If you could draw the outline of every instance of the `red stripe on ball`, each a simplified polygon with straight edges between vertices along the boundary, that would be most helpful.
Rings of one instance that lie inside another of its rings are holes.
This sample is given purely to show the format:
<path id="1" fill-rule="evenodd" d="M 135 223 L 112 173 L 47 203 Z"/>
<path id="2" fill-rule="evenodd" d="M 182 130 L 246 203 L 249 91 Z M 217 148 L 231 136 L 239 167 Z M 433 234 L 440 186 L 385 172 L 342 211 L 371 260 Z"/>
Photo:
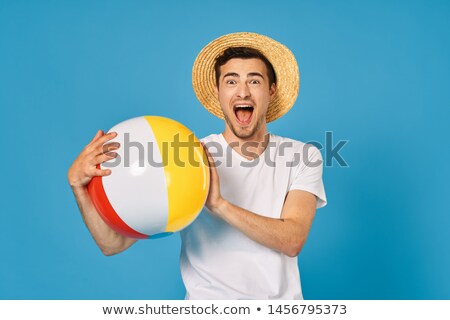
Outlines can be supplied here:
<path id="1" fill-rule="evenodd" d="M 88 185 L 88 192 L 95 207 L 105 222 L 113 229 L 119 233 L 125 236 L 137 239 L 146 239 L 150 236 L 137 232 L 126 224 L 119 216 L 114 209 L 110 203 L 104 190 L 102 181 L 102 177 L 96 176 L 91 181 Z"/>

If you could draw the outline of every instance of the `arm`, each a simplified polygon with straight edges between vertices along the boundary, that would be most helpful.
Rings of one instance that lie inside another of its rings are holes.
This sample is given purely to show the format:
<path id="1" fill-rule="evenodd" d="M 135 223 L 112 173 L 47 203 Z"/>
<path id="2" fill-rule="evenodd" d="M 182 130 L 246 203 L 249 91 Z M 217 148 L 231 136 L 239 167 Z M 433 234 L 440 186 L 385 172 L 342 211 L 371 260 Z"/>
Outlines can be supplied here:
<path id="1" fill-rule="evenodd" d="M 225 200 L 220 201 L 218 205 L 210 209 L 215 214 L 231 225 L 235 227 L 255 241 L 265 246 L 281 252 L 291 257 L 297 256 L 305 243 L 312 223 L 315 215 L 316 207 L 316 197 L 312 194 L 308 192 L 300 190 L 292 190 L 287 196 L 282 210 L 282 214 L 280 219 L 271 218 L 259 215 L 234 205 Z"/>
<path id="2" fill-rule="evenodd" d="M 103 254 L 108 255 L 116 254 L 125 250 L 131 246 L 136 240 L 121 235 L 109 227 L 100 216 L 92 202 L 88 193 L 87 188 L 88 184 L 94 176 L 106 176 L 111 174 L 111 170 L 103 170 L 97 169 L 97 165 L 118 155 L 110 151 L 118 149 L 118 144 L 114 143 L 104 144 L 116 136 L 115 133 L 104 134 L 100 130 L 94 138 L 83 150 L 71 166 L 68 172 L 68 180 L 73 192 L 83 219 L 91 234 Z"/>
<path id="3" fill-rule="evenodd" d="M 210 189 L 206 203 L 207 208 L 214 214 L 242 232 L 255 241 L 265 246 L 281 252 L 291 257 L 297 256 L 305 243 L 316 211 L 316 196 L 311 193 L 300 190 L 295 190 L 291 191 L 287 194 L 280 219 L 271 218 L 259 215 L 234 205 L 222 198 L 220 190 L 219 178 L 214 164 L 214 160 L 205 147 L 210 163 L 210 173 L 211 178 Z"/>

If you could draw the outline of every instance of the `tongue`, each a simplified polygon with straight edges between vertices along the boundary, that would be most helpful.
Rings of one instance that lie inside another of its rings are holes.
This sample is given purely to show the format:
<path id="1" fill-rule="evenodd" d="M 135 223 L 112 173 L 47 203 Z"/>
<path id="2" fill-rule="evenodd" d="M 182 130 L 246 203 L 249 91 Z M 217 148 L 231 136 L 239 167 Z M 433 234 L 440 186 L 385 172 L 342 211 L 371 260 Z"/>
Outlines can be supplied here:
<path id="1" fill-rule="evenodd" d="M 245 123 L 246 121 L 247 123 L 250 118 L 252 114 L 252 110 L 248 109 L 239 109 L 236 111 L 236 115 L 239 121 Z"/>

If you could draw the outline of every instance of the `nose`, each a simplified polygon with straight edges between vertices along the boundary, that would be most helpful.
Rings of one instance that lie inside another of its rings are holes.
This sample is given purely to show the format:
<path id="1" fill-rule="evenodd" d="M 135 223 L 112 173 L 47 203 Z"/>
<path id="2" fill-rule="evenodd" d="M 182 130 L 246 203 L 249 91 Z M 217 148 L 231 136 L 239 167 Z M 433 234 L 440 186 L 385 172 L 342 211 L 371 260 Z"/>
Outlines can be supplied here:
<path id="1" fill-rule="evenodd" d="M 250 93 L 249 87 L 248 87 L 247 83 L 243 82 L 237 86 L 237 91 L 236 93 L 238 98 L 243 99 L 249 98 L 251 94 Z"/>

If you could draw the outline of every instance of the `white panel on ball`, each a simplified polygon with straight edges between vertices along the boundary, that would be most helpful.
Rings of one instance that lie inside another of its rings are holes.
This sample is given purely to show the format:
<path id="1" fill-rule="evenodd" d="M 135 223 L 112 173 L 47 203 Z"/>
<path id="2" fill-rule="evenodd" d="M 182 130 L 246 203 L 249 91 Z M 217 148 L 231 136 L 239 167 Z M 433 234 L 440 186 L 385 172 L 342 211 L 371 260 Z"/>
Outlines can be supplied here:
<path id="1" fill-rule="evenodd" d="M 168 197 L 162 158 L 152 128 L 143 116 L 125 121 L 113 127 L 110 131 L 116 131 L 118 135 L 113 141 L 121 143 L 117 152 L 120 158 L 109 161 L 105 164 L 116 163 L 115 167 L 109 167 L 113 174 L 103 178 L 104 190 L 114 210 L 126 224 L 138 232 L 149 235 L 164 232 L 168 219 Z M 125 145 L 125 134 L 129 136 Z M 159 167 L 153 164 L 160 163 Z"/>

